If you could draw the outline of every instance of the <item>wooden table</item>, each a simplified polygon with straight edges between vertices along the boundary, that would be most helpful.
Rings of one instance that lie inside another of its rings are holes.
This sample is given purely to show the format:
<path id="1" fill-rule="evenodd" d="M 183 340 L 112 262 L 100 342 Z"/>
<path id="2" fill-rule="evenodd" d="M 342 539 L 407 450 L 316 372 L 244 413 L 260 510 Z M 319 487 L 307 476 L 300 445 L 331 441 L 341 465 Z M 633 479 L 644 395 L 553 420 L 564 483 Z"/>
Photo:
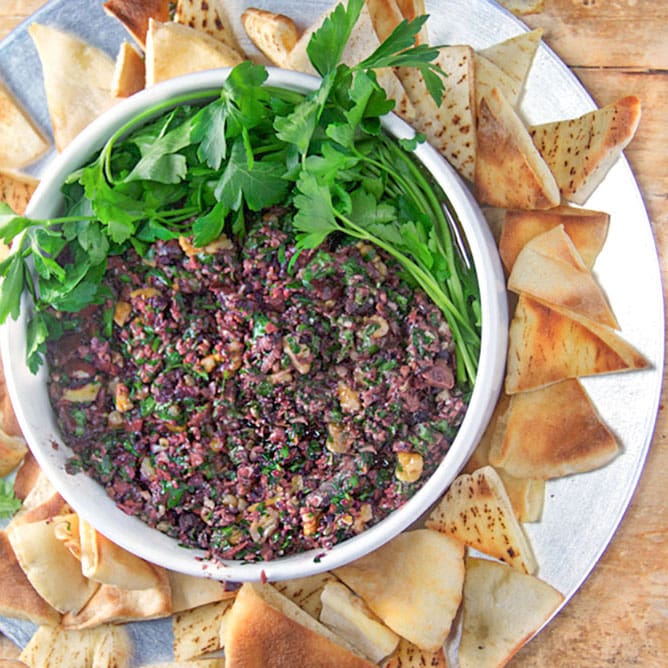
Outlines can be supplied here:
<path id="1" fill-rule="evenodd" d="M 656 668 L 668 665 L 668 505 L 665 500 L 668 488 L 668 419 L 661 409 L 648 461 L 635 496 L 620 529 L 592 575 L 558 617 L 511 661 L 514 668 L 544 667 L 593 668 L 610 666 Z M 544 39 L 571 68 L 601 106 L 627 94 L 637 94 L 643 103 L 643 116 L 639 131 L 626 153 L 643 193 L 661 258 L 664 289 L 667 284 L 668 255 L 668 0 L 544 0 L 544 10 L 523 18 L 529 26 L 545 28 Z M 46 0 L 0 0 L 0 38 Z"/>

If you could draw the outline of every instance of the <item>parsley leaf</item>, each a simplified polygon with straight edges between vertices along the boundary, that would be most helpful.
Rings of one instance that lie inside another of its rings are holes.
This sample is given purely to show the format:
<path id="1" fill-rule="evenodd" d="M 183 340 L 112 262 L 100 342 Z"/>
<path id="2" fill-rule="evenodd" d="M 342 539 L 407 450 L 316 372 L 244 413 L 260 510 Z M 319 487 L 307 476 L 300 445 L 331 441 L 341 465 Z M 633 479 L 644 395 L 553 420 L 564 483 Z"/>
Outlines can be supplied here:
<path id="1" fill-rule="evenodd" d="M 13 485 L 10 481 L 4 479 L 0 479 L 0 518 L 10 518 L 21 506 L 21 501 L 15 497 Z"/>

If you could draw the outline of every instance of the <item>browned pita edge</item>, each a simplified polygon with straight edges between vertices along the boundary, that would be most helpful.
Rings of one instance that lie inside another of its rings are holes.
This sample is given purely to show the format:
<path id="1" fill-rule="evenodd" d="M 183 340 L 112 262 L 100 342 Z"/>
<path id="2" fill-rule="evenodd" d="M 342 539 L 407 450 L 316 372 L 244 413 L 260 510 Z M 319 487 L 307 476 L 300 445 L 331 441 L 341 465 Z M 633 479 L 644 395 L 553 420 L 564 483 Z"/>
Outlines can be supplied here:
<path id="1" fill-rule="evenodd" d="M 232 28 L 229 3 L 227 0 L 177 0 L 174 15 L 174 21 L 188 26 L 209 35 L 238 52 L 242 51 Z"/>
<path id="2" fill-rule="evenodd" d="M 600 417 L 584 388 L 577 379 L 569 379 L 537 390 L 515 394 L 510 399 L 503 432 L 492 446 L 489 455 L 490 462 L 514 476 L 548 479 L 589 471 L 605 465 L 620 453 L 620 448 L 616 438 Z"/>
<path id="3" fill-rule="evenodd" d="M 16 469 L 23 460 L 28 450 L 25 440 L 21 437 L 10 436 L 0 429 L 0 477 L 4 477 Z"/>
<path id="4" fill-rule="evenodd" d="M 442 532 L 483 553 L 505 562 L 523 573 L 535 573 L 537 569 L 537 562 L 522 527 L 516 517 L 502 481 L 493 466 L 486 466 L 469 474 L 462 474 L 457 477 L 426 522 L 427 527 Z"/>
<path id="5" fill-rule="evenodd" d="M 145 84 L 145 66 L 143 56 L 139 53 L 137 49 L 128 42 L 125 41 L 121 43 L 115 64 L 114 74 L 111 84 L 111 88 L 112 94 L 116 97 L 127 97 L 143 89 Z"/>
<path id="6" fill-rule="evenodd" d="M 171 592 L 167 572 L 162 572 L 160 585 L 149 589 L 135 590 L 124 589 L 111 585 L 101 585 L 78 614 L 66 613 L 62 619 L 62 626 L 71 629 L 80 629 L 91 628 L 108 623 L 122 623 L 167 617 L 172 614 Z"/>
<path id="7" fill-rule="evenodd" d="M 8 169 L 0 169 L 0 200 L 6 202 L 16 214 L 23 215 L 32 196 L 39 183 L 39 179 L 31 175 Z"/>
<path id="8" fill-rule="evenodd" d="M 104 11 L 119 20 L 140 45 L 145 48 L 147 30 L 150 17 L 159 21 L 168 21 L 170 17 L 170 0 L 108 0 L 102 4 Z"/>
<path id="9" fill-rule="evenodd" d="M 510 104 L 496 88 L 479 102 L 477 122 L 477 150 L 475 164 L 475 187 L 478 201 L 483 204 L 505 208 L 536 209 L 548 209 L 560 204 L 559 188 L 547 165 L 533 144 L 526 128 Z"/>
<path id="10" fill-rule="evenodd" d="M 251 666 L 262 666 L 268 668 L 286 668 L 293 666 L 320 668 L 371 668 L 373 664 L 345 648 L 341 645 L 294 620 L 271 605 L 263 596 L 263 588 L 271 586 L 246 583 L 240 589 L 228 617 L 225 638 L 226 668 L 247 668 Z M 313 619 L 313 624 L 320 624 Z"/>
<path id="11" fill-rule="evenodd" d="M 40 469 L 38 464 L 31 451 L 29 450 L 16 472 L 14 483 L 14 492 L 16 497 L 22 501 L 24 501 L 33 487 L 40 474 Z"/>
<path id="12" fill-rule="evenodd" d="M 502 481 L 517 519 L 521 522 L 534 522 L 540 520 L 543 508 L 545 495 L 545 481 L 531 477 L 516 477 L 501 468 L 493 466 Z M 480 441 L 465 466 L 462 472 L 470 474 L 485 466 L 492 465 L 490 461 L 490 451 L 503 436 L 506 426 L 509 405 L 511 397 L 502 392 L 489 423 Z"/>
<path id="13" fill-rule="evenodd" d="M 643 369 L 649 366 L 648 360 L 613 330 L 590 320 L 543 303 L 526 295 L 521 295 L 510 325 L 505 390 L 509 394 L 536 389 L 564 379 L 616 372 Z"/>
<path id="14" fill-rule="evenodd" d="M 568 313 L 573 313 L 590 319 L 614 329 L 620 328 L 605 294 L 592 273 L 585 265 L 576 247 L 566 232 L 562 224 L 535 237 L 525 245 L 517 257 L 507 283 L 508 289 L 516 294 L 525 294 L 562 309 Z"/>
<path id="15" fill-rule="evenodd" d="M 289 60 L 289 55 L 299 39 L 299 32 L 297 26 L 290 17 L 261 9 L 250 7 L 241 14 L 241 23 L 250 40 L 271 63 L 280 67 L 287 67 Z"/>
<path id="16" fill-rule="evenodd" d="M 498 0 L 499 4 L 518 16 L 523 16 L 542 12 L 544 8 L 544 0 Z"/>
<path id="17" fill-rule="evenodd" d="M 384 668 L 447 668 L 447 663 L 445 654 L 443 649 L 441 648 L 433 652 L 421 649 L 415 645 L 404 639 L 400 639 L 399 645 L 396 651 L 380 665 Z"/>
<path id="18" fill-rule="evenodd" d="M 14 643 L 11 639 L 0 633 L 0 657 L 3 659 L 12 659 L 16 658 L 20 655 L 21 649 L 18 645 Z"/>
<path id="19" fill-rule="evenodd" d="M 0 530 L 0 615 L 12 618 L 26 620 L 36 624 L 53 626 L 59 623 L 61 615 L 39 595 L 33 587 L 19 564 L 5 531 Z"/>
<path id="20" fill-rule="evenodd" d="M 539 211 L 532 211 L 513 209 L 503 211 L 498 242 L 500 256 L 507 272 L 511 271 L 517 256 L 523 247 L 533 238 L 561 224 L 578 250 L 585 265 L 591 269 L 606 240 L 610 217 L 606 212 L 561 205 L 552 209 Z"/>
<path id="21" fill-rule="evenodd" d="M 578 204 L 583 204 L 602 180 L 634 136 L 640 121 L 641 103 L 637 96 L 626 96 L 606 106 L 573 119 L 559 121 L 532 126 L 529 131 L 534 143 L 554 174 L 563 197 Z"/>
<path id="22" fill-rule="evenodd" d="M 69 506 L 52 485 L 42 470 L 38 468 L 37 474 L 29 469 L 25 476 L 34 481 L 26 480 L 26 485 L 31 484 L 30 488 L 23 500 L 22 506 L 12 519 L 10 523 L 10 527 L 51 519 L 59 515 L 66 514 L 69 510 Z M 22 484 L 20 479 L 21 468 L 17 474 L 20 489 Z M 37 466 L 36 461 L 34 465 L 28 464 L 31 468 Z"/>
<path id="23" fill-rule="evenodd" d="M 0 426 L 9 436 L 22 436 L 22 432 L 14 411 L 9 394 L 6 383 L 4 371 L 0 360 Z"/>

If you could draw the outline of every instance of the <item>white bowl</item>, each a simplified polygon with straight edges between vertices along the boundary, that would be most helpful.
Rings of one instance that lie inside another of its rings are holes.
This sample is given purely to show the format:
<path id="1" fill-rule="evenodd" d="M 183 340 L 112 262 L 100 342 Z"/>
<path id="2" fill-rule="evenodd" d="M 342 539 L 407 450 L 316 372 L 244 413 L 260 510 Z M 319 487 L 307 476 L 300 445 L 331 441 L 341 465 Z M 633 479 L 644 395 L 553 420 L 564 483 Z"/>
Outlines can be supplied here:
<path id="1" fill-rule="evenodd" d="M 464 465 L 487 425 L 502 384 L 507 343 L 508 319 L 504 278 L 495 243 L 477 204 L 462 181 L 446 161 L 429 145 L 421 144 L 415 153 L 446 193 L 459 217 L 478 276 L 482 313 L 482 340 L 477 379 L 465 417 L 445 458 L 424 486 L 400 508 L 372 527 L 326 551 L 318 550 L 264 562 L 248 563 L 237 561 L 216 562 L 205 559 L 202 551 L 182 547 L 173 539 L 120 510 L 101 486 L 83 473 L 72 475 L 65 472 L 65 464 L 72 453 L 62 440 L 47 393 L 45 367 L 34 376 L 25 365 L 26 321 L 25 314 L 30 305 L 24 300 L 20 318 L 1 327 L 0 342 L 8 389 L 23 433 L 40 466 L 70 506 L 105 536 L 129 551 L 164 567 L 185 573 L 234 581 L 278 580 L 304 576 L 332 569 L 360 557 L 378 547 L 411 525 L 436 502 Z M 66 177 L 89 160 L 115 131 L 141 112 L 159 102 L 190 92 L 202 91 L 203 98 L 220 88 L 230 70 L 224 69 L 193 74 L 165 82 L 121 102 L 94 122 L 49 165 L 30 203 L 27 214 L 35 219 L 53 217 L 61 211 L 63 204 L 60 188 Z M 318 80 L 310 76 L 269 67 L 268 84 L 304 92 L 317 88 Z M 398 138 L 413 137 L 414 131 L 397 116 L 389 115 L 383 120 L 386 131 Z"/>

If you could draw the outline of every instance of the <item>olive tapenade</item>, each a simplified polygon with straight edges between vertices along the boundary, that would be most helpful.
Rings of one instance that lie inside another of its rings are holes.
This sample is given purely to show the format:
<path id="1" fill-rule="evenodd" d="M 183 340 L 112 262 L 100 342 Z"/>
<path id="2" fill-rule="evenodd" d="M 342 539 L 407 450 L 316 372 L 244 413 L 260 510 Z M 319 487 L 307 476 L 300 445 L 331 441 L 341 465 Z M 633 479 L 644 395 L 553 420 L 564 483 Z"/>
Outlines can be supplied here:
<path id="1" fill-rule="evenodd" d="M 223 236 L 201 249 L 186 238 L 156 242 L 142 258 L 132 250 L 109 258 L 104 282 L 110 294 L 104 303 L 75 314 L 58 312 L 64 335 L 48 343 L 49 391 L 64 437 L 75 453 L 69 471 L 83 470 L 100 482 L 121 509 L 189 546 L 201 548 L 217 559 L 267 560 L 316 548 L 325 549 L 366 529 L 403 504 L 426 481 L 445 455 L 465 412 L 466 404 L 455 384 L 452 336 L 439 308 L 403 277 L 401 266 L 375 247 L 340 239 L 296 254 L 288 210 L 274 209 L 256 216 L 241 239 Z"/>

